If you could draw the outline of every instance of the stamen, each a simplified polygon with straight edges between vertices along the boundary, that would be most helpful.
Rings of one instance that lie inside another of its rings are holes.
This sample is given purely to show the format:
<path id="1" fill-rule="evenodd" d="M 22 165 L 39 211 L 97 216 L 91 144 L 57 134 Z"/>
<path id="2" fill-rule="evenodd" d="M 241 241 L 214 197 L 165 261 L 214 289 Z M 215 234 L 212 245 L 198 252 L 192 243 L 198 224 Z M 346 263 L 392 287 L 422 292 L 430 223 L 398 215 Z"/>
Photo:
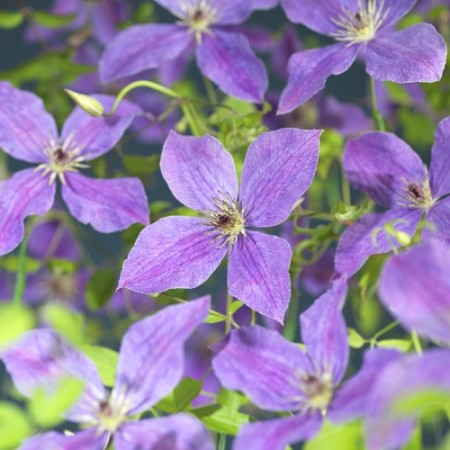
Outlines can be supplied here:
<path id="1" fill-rule="evenodd" d="M 217 22 L 219 10 L 215 5 L 213 0 L 189 0 L 182 2 L 181 7 L 183 13 L 180 17 L 181 21 L 180 24 L 189 27 L 189 32 L 193 34 L 197 43 L 200 44 L 203 33 L 213 34 L 210 28 L 211 25 Z"/>
<path id="2" fill-rule="evenodd" d="M 428 210 L 433 206 L 436 201 L 432 195 L 430 184 L 428 175 L 425 178 L 417 181 L 412 181 L 404 179 L 404 193 L 402 199 L 398 202 L 399 206 L 410 208 L 414 208 Z"/>

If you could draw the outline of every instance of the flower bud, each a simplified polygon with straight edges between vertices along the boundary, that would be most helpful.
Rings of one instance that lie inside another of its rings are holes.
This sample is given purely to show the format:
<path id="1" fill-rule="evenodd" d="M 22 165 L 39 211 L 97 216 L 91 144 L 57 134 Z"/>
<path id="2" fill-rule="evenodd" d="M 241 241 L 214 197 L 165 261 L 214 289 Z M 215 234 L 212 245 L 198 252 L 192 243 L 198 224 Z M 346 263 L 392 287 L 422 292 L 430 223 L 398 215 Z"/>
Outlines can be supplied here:
<path id="1" fill-rule="evenodd" d="M 90 115 L 94 117 L 100 117 L 104 115 L 104 109 L 102 104 L 96 99 L 90 96 L 72 91 L 68 89 L 65 89 L 65 92 L 70 96 L 72 100 L 86 112 Z"/>

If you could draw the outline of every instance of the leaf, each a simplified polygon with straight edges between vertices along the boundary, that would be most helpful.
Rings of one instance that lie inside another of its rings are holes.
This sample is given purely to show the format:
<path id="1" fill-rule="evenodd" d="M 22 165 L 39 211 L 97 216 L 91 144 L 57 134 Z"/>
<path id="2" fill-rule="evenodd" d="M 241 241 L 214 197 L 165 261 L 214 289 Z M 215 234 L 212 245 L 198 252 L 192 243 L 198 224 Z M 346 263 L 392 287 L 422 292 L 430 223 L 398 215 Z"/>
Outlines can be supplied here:
<path id="1" fill-rule="evenodd" d="M 189 407 L 192 401 L 200 394 L 202 387 L 202 383 L 198 380 L 189 377 L 185 377 L 177 386 L 173 391 L 173 392 L 160 401 L 156 406 L 157 408 L 169 413 L 173 413 L 185 410 Z"/>
<path id="2" fill-rule="evenodd" d="M 348 331 L 349 333 L 348 338 L 348 342 L 350 346 L 350 347 L 358 349 L 359 348 L 363 347 L 367 341 L 354 329 L 349 327 Z"/>
<path id="3" fill-rule="evenodd" d="M 190 412 L 200 419 L 207 428 L 213 432 L 229 434 L 234 436 L 237 435 L 241 427 L 249 422 L 249 415 L 238 412 L 234 412 L 228 409 L 220 407 L 216 405 L 209 405 L 205 407 L 192 409 Z"/>
<path id="4" fill-rule="evenodd" d="M 129 173 L 133 175 L 140 176 L 149 174 L 153 173 L 159 169 L 160 154 L 145 157 L 143 156 L 127 156 L 123 157 L 123 162 L 126 169 Z"/>
<path id="5" fill-rule="evenodd" d="M 319 434 L 304 445 L 304 450 L 334 450 L 338 449 L 353 450 L 360 450 L 365 448 L 361 423 L 357 422 L 349 423 L 341 425 L 335 425 L 327 421 L 325 421 Z"/>
<path id="6" fill-rule="evenodd" d="M 34 327 L 35 319 L 31 311 L 24 306 L 11 304 L 2 304 L 0 307 L 0 347 L 4 346 L 17 338 L 25 332 Z"/>
<path id="7" fill-rule="evenodd" d="M 83 316 L 68 309 L 60 304 L 52 303 L 46 305 L 43 310 L 44 321 L 46 322 L 57 331 L 74 345 L 78 347 L 84 342 L 84 323 Z"/>
<path id="8" fill-rule="evenodd" d="M 18 448 L 23 439 L 29 436 L 34 432 L 26 416 L 22 410 L 16 406 L 12 404 L 4 402 L 0 402 L 0 450 L 9 450 L 12 448 Z"/>
<path id="9" fill-rule="evenodd" d="M 23 13 L 20 11 L 0 11 L 0 28 L 6 29 L 10 29 L 18 27 L 22 22 L 24 18 Z"/>
<path id="10" fill-rule="evenodd" d="M 49 269 L 52 273 L 56 275 L 61 275 L 72 274 L 79 268 L 79 262 L 68 259 L 58 258 L 53 258 L 48 260 L 46 264 Z"/>
<path id="11" fill-rule="evenodd" d="M 92 274 L 87 284 L 85 293 L 87 305 L 91 310 L 97 310 L 107 304 L 116 290 L 117 282 L 115 270 L 107 269 L 100 269 Z"/>
<path id="12" fill-rule="evenodd" d="M 376 343 L 377 347 L 384 348 L 392 349 L 396 349 L 402 352 L 406 352 L 410 349 L 412 344 L 410 340 L 394 339 L 386 339 L 388 340 L 377 341 Z"/>
<path id="13" fill-rule="evenodd" d="M 226 316 L 223 315 L 214 311 L 211 311 L 208 315 L 204 322 L 210 324 L 223 322 L 226 320 Z"/>
<path id="14" fill-rule="evenodd" d="M 244 404 L 247 403 L 247 398 L 243 395 L 237 392 L 232 391 L 222 388 L 217 398 L 217 399 L 220 404 L 231 412 L 238 412 L 239 408 Z"/>
<path id="15" fill-rule="evenodd" d="M 64 15 L 54 14 L 44 11 L 33 11 L 33 19 L 40 25 L 45 28 L 49 28 L 51 29 L 56 28 L 60 28 L 70 24 L 76 17 L 76 14 Z"/>
<path id="16" fill-rule="evenodd" d="M 90 359 L 94 362 L 103 384 L 108 387 L 113 387 L 115 383 L 117 365 L 118 365 L 119 354 L 115 351 L 104 347 L 89 345 L 84 345 L 81 349 L 89 359 Z"/>
<path id="17" fill-rule="evenodd" d="M 245 304 L 242 301 L 236 300 L 232 302 L 230 309 L 230 314 L 233 315 Z"/>
<path id="18" fill-rule="evenodd" d="M 428 412 L 438 410 L 450 405 L 450 394 L 447 390 L 441 389 L 434 388 L 430 389 L 424 389 L 402 396 L 395 401 L 391 407 L 392 412 L 401 416 L 421 416 Z"/>
<path id="19" fill-rule="evenodd" d="M 0 261 L 0 267 L 4 269 L 9 272 L 17 273 L 19 269 L 19 259 L 17 255 L 9 255 L 1 258 Z M 25 271 L 28 273 L 34 273 L 38 271 L 41 267 L 41 262 L 38 260 L 29 256 L 25 257 Z"/>

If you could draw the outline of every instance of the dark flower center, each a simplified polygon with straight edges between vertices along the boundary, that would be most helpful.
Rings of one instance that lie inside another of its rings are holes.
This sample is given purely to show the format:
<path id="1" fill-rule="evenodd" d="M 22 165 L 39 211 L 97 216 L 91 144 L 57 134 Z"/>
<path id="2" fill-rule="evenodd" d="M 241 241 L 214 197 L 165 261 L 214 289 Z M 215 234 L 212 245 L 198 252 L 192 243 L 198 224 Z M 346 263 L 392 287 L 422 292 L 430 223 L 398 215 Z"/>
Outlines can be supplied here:
<path id="1" fill-rule="evenodd" d="M 333 388 L 331 378 L 326 376 L 319 377 L 316 375 L 308 374 L 301 380 L 301 387 L 307 398 L 306 407 L 307 410 L 321 411 L 324 415 L 333 397 Z"/>
<path id="2" fill-rule="evenodd" d="M 404 197 L 404 201 L 400 202 L 401 206 L 405 206 L 409 208 L 429 209 L 435 202 L 432 195 L 428 177 L 416 182 L 406 181 L 405 179 Z"/>

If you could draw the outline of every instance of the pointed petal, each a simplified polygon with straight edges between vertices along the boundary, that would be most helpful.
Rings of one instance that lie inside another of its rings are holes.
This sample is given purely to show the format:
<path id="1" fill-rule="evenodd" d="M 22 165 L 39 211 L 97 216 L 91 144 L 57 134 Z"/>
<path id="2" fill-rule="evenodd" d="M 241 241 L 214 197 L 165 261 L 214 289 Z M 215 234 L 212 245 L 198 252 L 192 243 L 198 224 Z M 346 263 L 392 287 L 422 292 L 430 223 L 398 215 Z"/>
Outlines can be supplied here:
<path id="1" fill-rule="evenodd" d="M 387 15 L 383 22 L 381 29 L 390 27 L 394 25 L 409 12 L 411 11 L 417 2 L 417 0 L 384 0 L 384 11 L 387 11 Z"/>
<path id="2" fill-rule="evenodd" d="M 127 406 L 127 415 L 132 415 L 145 411 L 171 392 L 181 379 L 184 371 L 184 344 L 197 326 L 201 324 L 208 314 L 210 300 L 208 296 L 185 303 L 167 307 L 155 315 L 136 322 L 128 330 L 122 339 L 115 386 L 111 398 L 113 403 L 117 402 L 118 406 L 124 401 Z"/>
<path id="3" fill-rule="evenodd" d="M 396 412 L 396 406 L 402 403 L 403 398 L 420 393 L 422 390 L 443 391 L 450 393 L 450 372 L 442 369 L 447 366 L 450 359 L 450 351 L 445 349 L 434 349 L 428 351 L 423 355 L 410 355 L 400 358 L 387 366 L 381 373 L 371 391 L 369 396 L 365 423 L 367 440 L 369 450 L 397 449 L 403 446 L 410 436 L 415 423 L 415 415 Z"/>
<path id="4" fill-rule="evenodd" d="M 140 111 L 139 106 L 125 100 L 120 103 L 119 107 L 112 117 L 94 117 L 88 114 L 79 107 L 76 107 L 68 117 L 62 129 L 62 137 L 63 141 L 70 139 L 71 144 L 81 149 L 80 154 L 86 160 L 92 160 L 104 154 L 112 149 L 119 141 L 136 116 Z M 106 113 L 110 111 L 116 98 L 111 96 L 103 95 L 90 95 L 103 105 Z"/>
<path id="5" fill-rule="evenodd" d="M 224 93 L 243 100 L 259 103 L 263 101 L 268 85 L 267 74 L 263 63 L 256 56 L 250 47 L 248 40 L 241 34 L 222 31 L 218 29 L 214 29 L 213 35 L 204 34 L 200 45 L 197 46 L 196 53 L 197 63 L 201 72 L 219 86 Z"/>
<path id="6" fill-rule="evenodd" d="M 442 37 L 431 24 L 421 23 L 399 31 L 379 35 L 367 44 L 366 55 L 366 65 L 368 74 L 377 80 L 390 81 L 398 83 L 425 82 L 433 82 L 441 80 L 446 61 L 447 50 L 446 45 Z"/>
<path id="7" fill-rule="evenodd" d="M 94 419 L 95 409 L 98 403 L 106 398 L 106 393 L 93 362 L 83 354 L 66 342 L 55 332 L 49 329 L 40 329 L 28 332 L 0 353 L 1 360 L 5 363 L 6 369 L 10 375 L 17 390 L 26 396 L 30 397 L 37 388 L 42 388 L 49 391 L 55 390 L 61 380 L 68 377 L 80 378 L 85 384 L 84 392 L 81 396 L 65 415 L 68 419 L 78 422 L 87 422 Z"/>
<path id="8" fill-rule="evenodd" d="M 109 82 L 139 73 L 145 70 L 158 67 L 163 61 L 174 59 L 180 55 L 191 43 L 191 38 L 188 32 L 187 28 L 175 25 L 155 24 L 148 25 L 134 25 L 121 32 L 108 46 L 100 59 L 99 68 L 101 81 L 105 83 Z"/>
<path id="9" fill-rule="evenodd" d="M 229 259 L 228 276 L 228 289 L 230 294 L 243 302 L 248 306 L 258 312 L 283 324 L 284 315 L 290 299 L 291 289 L 289 273 L 289 269 L 291 258 L 291 248 L 287 241 L 276 236 L 251 231 L 245 237 L 241 237 L 232 248 Z"/>
<path id="10" fill-rule="evenodd" d="M 214 357 L 212 365 L 215 373 L 223 385 L 228 389 L 242 391 L 259 407 L 267 410 L 276 411 L 294 410 L 298 408 L 302 395 L 300 385 L 301 375 L 313 371 L 310 361 L 297 345 L 290 342 L 283 338 L 278 332 L 258 326 L 251 326 L 232 331 L 222 350 Z"/>
<path id="11" fill-rule="evenodd" d="M 44 151 L 52 138 L 56 143 L 58 136 L 55 121 L 51 115 L 47 112 L 41 99 L 31 92 L 20 90 L 15 88 L 7 82 L 0 82 L 0 148 L 5 152 L 17 159 L 32 163 L 47 162 L 47 158 Z"/>
<path id="12" fill-rule="evenodd" d="M 0 202 L 0 255 L 6 254 L 18 246 L 24 235 L 24 220 L 31 215 L 43 215 L 53 206 L 55 191 L 55 183 L 49 185 L 49 178 L 42 176 L 42 173 L 38 173 L 33 169 L 26 169 L 16 173 L 8 180 L 4 182 L 1 193 Z"/>
<path id="13" fill-rule="evenodd" d="M 127 228 L 134 223 L 149 224 L 149 215 L 147 199 L 143 186 L 140 180 L 136 178 L 96 179 L 86 177 L 78 173 L 65 173 L 65 182 L 62 186 L 62 196 L 71 214 L 81 223 L 89 224 L 99 232 L 108 233 L 119 231 Z"/>
<path id="14" fill-rule="evenodd" d="M 314 302 L 312 306 L 303 313 L 300 317 L 302 340 L 306 346 L 307 352 L 319 374 L 326 377 L 330 375 L 334 386 L 338 385 L 344 376 L 347 367 L 349 356 L 349 350 L 346 324 L 343 315 L 341 311 L 347 295 L 347 281 L 344 276 L 333 282 L 332 288 Z"/>
<path id="15" fill-rule="evenodd" d="M 348 142 L 344 151 L 343 162 L 346 175 L 353 187 L 366 193 L 378 204 L 394 207 L 405 202 L 406 191 L 408 182 L 416 183 L 425 179 L 427 175 L 426 168 L 417 153 L 413 151 L 409 145 L 392 133 L 371 132 Z"/>
<path id="16" fill-rule="evenodd" d="M 218 140 L 211 136 L 207 135 L 203 137 L 184 136 L 171 131 L 163 147 L 160 166 L 162 174 L 173 194 L 180 202 L 195 210 L 202 211 L 215 210 L 214 197 L 220 197 L 220 193 L 229 194 L 233 199 L 237 199 L 238 183 L 233 159 L 230 153 L 226 151 Z"/>
<path id="17" fill-rule="evenodd" d="M 244 2 L 241 0 L 209 0 L 208 4 L 209 2 L 216 8 L 217 12 L 217 16 L 215 24 L 220 25 L 235 25 L 240 24 L 247 20 L 250 15 L 255 7 L 253 4 L 253 0 L 248 2 Z"/>
<path id="18" fill-rule="evenodd" d="M 180 288 L 191 289 L 198 286 L 208 279 L 218 266 L 228 250 L 225 246 L 217 247 L 207 229 L 202 223 L 202 218 L 177 216 L 164 218 L 147 227 L 142 231 L 124 264 L 119 283 L 119 287 L 125 287 L 136 292 L 147 293 L 157 293 L 174 288 Z"/>
<path id="19" fill-rule="evenodd" d="M 450 171 L 450 116 L 441 121 L 438 125 L 435 137 L 435 141 L 432 150 L 432 154 L 430 166 L 430 183 L 433 195 L 436 198 L 450 193 L 450 179 L 449 175 Z"/>
<path id="20" fill-rule="evenodd" d="M 322 424 L 322 419 L 319 415 L 309 416 L 296 415 L 298 416 L 260 422 L 244 425 L 239 435 L 233 448 L 235 450 L 284 450 L 287 445 L 296 443 L 310 439 L 318 433 Z"/>
<path id="21" fill-rule="evenodd" d="M 426 225 L 422 233 L 422 239 L 428 241 L 440 243 L 441 245 L 450 246 L 450 197 L 447 197 L 439 201 L 434 205 L 433 205 L 426 217 Z"/>
<path id="22" fill-rule="evenodd" d="M 89 429 L 84 431 L 78 432 L 73 435 L 66 435 L 54 432 L 49 432 L 31 437 L 24 441 L 18 450 L 81 450 L 104 450 L 108 440 L 108 434 L 104 433 L 98 434 L 98 429 Z"/>
<path id="23" fill-rule="evenodd" d="M 433 244 L 423 244 L 414 247 L 401 254 L 392 256 L 385 265 L 380 278 L 379 295 L 383 304 L 398 321 L 408 329 L 415 330 L 421 335 L 429 339 L 444 342 L 450 344 L 450 298 L 448 294 L 450 290 L 450 247 Z"/>
<path id="24" fill-rule="evenodd" d="M 349 277 L 356 273 L 365 262 L 370 255 L 387 253 L 402 246 L 393 236 L 383 231 L 383 227 L 388 223 L 392 224 L 398 232 L 402 232 L 412 237 L 414 234 L 421 217 L 421 211 L 416 209 L 394 209 L 381 213 L 371 214 L 367 214 L 348 227 L 341 236 L 337 249 L 335 263 L 336 272 L 339 274 L 345 274 Z"/>
<path id="25" fill-rule="evenodd" d="M 295 204 L 308 189 L 314 177 L 318 161 L 320 137 L 321 132 L 316 130 L 307 131 L 290 128 L 261 134 L 250 146 L 246 155 L 242 175 L 240 193 L 240 200 L 245 211 L 245 218 L 249 226 L 260 227 L 271 227 L 279 224 L 287 219 Z"/>
<path id="26" fill-rule="evenodd" d="M 254 9 L 263 9 L 261 10 L 271 9 L 277 6 L 279 2 L 279 0 L 252 0 L 252 5 Z"/>
<path id="27" fill-rule="evenodd" d="M 277 114 L 285 114 L 291 111 L 308 100 L 315 94 L 324 88 L 327 78 L 332 75 L 338 75 L 346 71 L 353 63 L 357 55 L 359 49 L 359 45 L 346 46 L 343 42 L 332 45 L 315 49 L 303 51 L 294 54 L 289 60 L 288 71 L 289 76 L 288 83 L 282 93 Z"/>
<path id="28" fill-rule="evenodd" d="M 340 388 L 336 392 L 334 396 L 328 412 L 328 416 L 334 423 L 342 423 L 353 420 L 364 415 L 367 407 L 368 395 L 382 370 L 393 361 L 400 357 L 401 353 L 395 350 L 377 349 L 365 352 L 363 365 L 359 372 L 351 378 Z"/>
<path id="29" fill-rule="evenodd" d="M 99 43 L 105 46 L 119 33 L 119 24 L 127 20 L 128 16 L 128 11 L 125 3 L 114 1 L 104 1 L 96 4 L 93 9 L 92 14 L 92 26 L 95 36 Z"/>

